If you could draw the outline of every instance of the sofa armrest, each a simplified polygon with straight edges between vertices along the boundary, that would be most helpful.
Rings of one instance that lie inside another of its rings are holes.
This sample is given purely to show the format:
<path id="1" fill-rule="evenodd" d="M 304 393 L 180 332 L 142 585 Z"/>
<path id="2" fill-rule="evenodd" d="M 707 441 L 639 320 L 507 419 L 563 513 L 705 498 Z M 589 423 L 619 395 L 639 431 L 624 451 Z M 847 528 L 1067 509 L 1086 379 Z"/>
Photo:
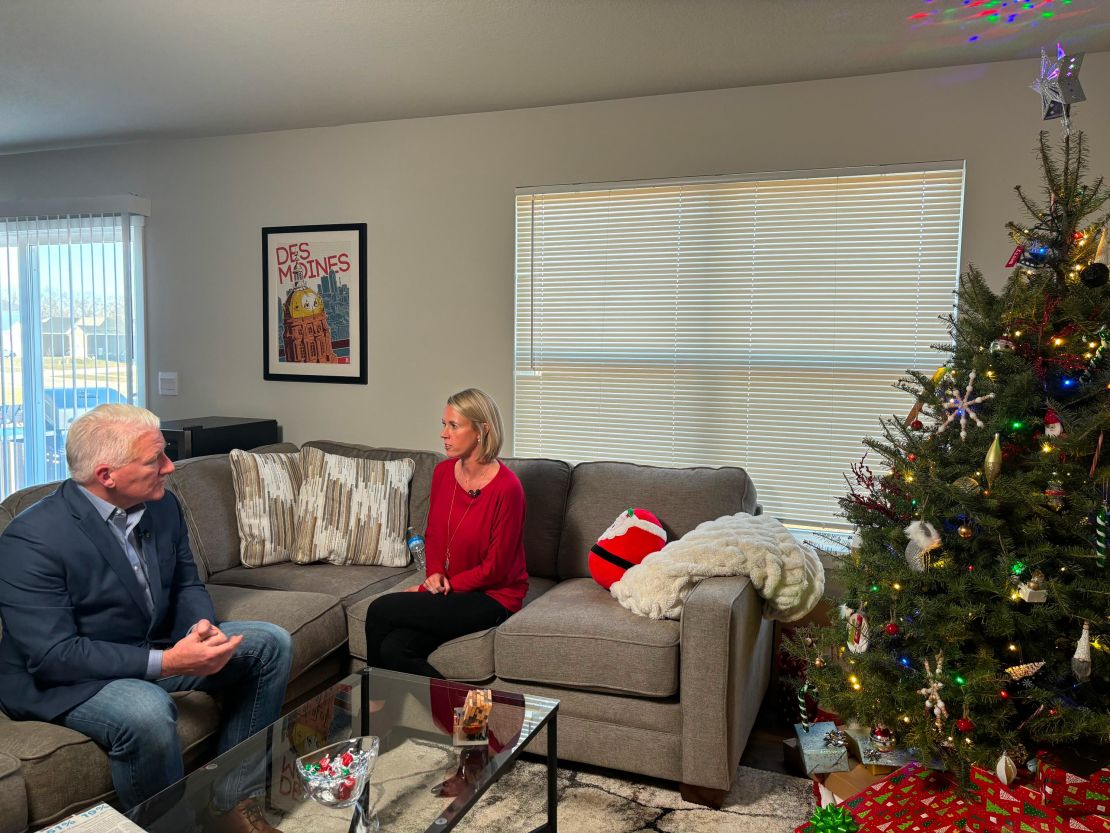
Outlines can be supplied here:
<path id="1" fill-rule="evenodd" d="M 20 759 L 9 753 L 0 751 L 0 833 L 21 833 L 27 829 L 29 822 L 27 791 L 22 771 Z M 11 720 L 0 717 L 0 750 L 13 747 L 14 743 L 7 735 L 13 725 Z"/>
<path id="2" fill-rule="evenodd" d="M 684 784 L 728 791 L 731 787 L 741 755 L 761 705 L 770 678 L 773 623 L 762 618 L 762 602 L 747 576 L 705 578 L 693 589 L 684 605 L 681 626 L 681 654 L 680 699 L 682 711 L 682 770 Z"/>

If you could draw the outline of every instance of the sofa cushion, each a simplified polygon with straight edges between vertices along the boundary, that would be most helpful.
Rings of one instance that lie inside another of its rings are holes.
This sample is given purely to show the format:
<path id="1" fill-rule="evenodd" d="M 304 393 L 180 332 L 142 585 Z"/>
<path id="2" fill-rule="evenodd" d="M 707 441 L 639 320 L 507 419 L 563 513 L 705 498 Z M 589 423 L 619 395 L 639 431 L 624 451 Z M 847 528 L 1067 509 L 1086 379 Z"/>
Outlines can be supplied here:
<path id="1" fill-rule="evenodd" d="M 0 504 L 0 508 L 4 509 L 0 532 L 17 515 L 54 491 L 60 486 L 60 481 L 27 487 L 14 492 L 3 500 Z"/>
<path id="2" fill-rule="evenodd" d="M 334 596 L 310 592 L 269 590 L 212 584 L 208 586 L 219 621 L 267 621 L 285 628 L 293 638 L 293 658 L 290 673 L 291 679 L 296 677 L 340 647 L 347 641 L 346 623 L 341 602 Z"/>
<path id="3" fill-rule="evenodd" d="M 509 680 L 579 689 L 614 692 L 643 697 L 667 697 L 678 692 L 680 624 L 676 621 L 647 619 L 627 611 L 591 579 L 563 580 L 499 627 L 495 639 L 495 661 L 497 677 Z"/>
<path id="4" fill-rule="evenodd" d="M 668 540 L 676 540 L 704 521 L 741 512 L 756 513 L 756 491 L 745 470 L 733 467 L 711 468 L 665 468 L 613 462 L 579 463 L 573 470 L 558 560 L 559 578 L 589 577 L 588 556 L 591 547 L 619 514 L 631 507 L 642 507 L 657 515 L 668 534 Z"/>
<path id="5" fill-rule="evenodd" d="M 448 641 L 435 650 L 429 657 L 429 662 L 447 679 L 476 683 L 484 682 L 493 678 L 495 671 L 494 653 L 496 628 L 490 628 Z M 528 591 L 522 605 L 527 606 L 552 588 L 556 583 L 549 579 L 529 576 Z"/>
<path id="6" fill-rule="evenodd" d="M 505 465 L 518 476 L 525 494 L 526 508 L 524 531 L 524 546 L 528 576 L 558 579 L 557 558 L 571 476 L 571 465 L 559 460 L 519 458 L 502 458 Z"/>
<path id="7" fill-rule="evenodd" d="M 167 488 L 179 498 L 188 529 L 192 552 L 203 577 L 207 578 L 223 570 L 240 566 L 240 546 L 235 507 L 235 495 L 228 455 L 223 454 L 188 459 L 176 464 L 176 471 L 167 478 Z"/>
<path id="8" fill-rule="evenodd" d="M 28 813 L 31 826 L 43 825 L 70 814 L 94 801 L 109 797 L 113 791 L 107 755 L 88 737 L 63 726 L 35 721 L 13 721 L 2 718 L 0 722 L 0 748 L 19 760 L 28 798 Z M 185 756 L 218 729 L 219 711 L 214 700 L 202 692 L 185 692 L 172 695 L 178 709 L 178 733 Z"/>
<path id="9" fill-rule="evenodd" d="M 319 440 L 305 443 L 303 447 L 315 447 L 327 453 L 372 460 L 398 460 L 408 458 L 413 460 L 415 468 L 409 486 L 407 526 L 411 525 L 422 534 L 426 529 L 432 473 L 435 466 L 446 457 L 435 452 L 381 448 L 329 440 Z"/>
<path id="10" fill-rule="evenodd" d="M 414 467 L 412 458 L 383 461 L 332 454 L 315 447 L 305 447 L 302 451 L 303 482 L 296 506 L 296 541 L 293 560 L 301 564 L 323 561 L 339 565 L 371 565 L 405 567 L 410 560 L 405 541 L 408 490 Z"/>
<path id="11" fill-rule="evenodd" d="M 429 658 L 435 666 L 447 678 L 468 681 L 483 681 L 493 676 L 493 645 L 491 637 L 494 629 L 464 636 L 440 646 Z M 399 592 L 419 582 L 420 577 L 414 572 L 406 574 L 390 585 L 350 605 L 347 610 L 347 622 L 349 642 L 348 651 L 353 658 L 365 662 L 367 657 L 365 633 L 366 612 L 373 599 L 388 592 Z M 545 593 L 555 583 L 548 579 L 530 577 L 528 592 L 523 602 L 525 606 Z"/>
<path id="12" fill-rule="evenodd" d="M 228 456 L 232 473 L 237 523 L 240 542 L 240 562 L 247 567 L 259 567 L 293 560 L 296 510 L 302 477 L 301 453 L 256 453 L 234 450 Z"/>
<path id="13" fill-rule="evenodd" d="M 318 564 L 301 565 L 286 563 L 257 568 L 237 567 L 220 573 L 210 579 L 210 585 L 217 584 L 248 588 L 301 591 L 327 594 L 339 598 L 345 607 L 371 594 L 391 586 L 400 575 L 416 576 L 411 568 Z"/>
<path id="14" fill-rule="evenodd" d="M 6 752 L 0 752 L 0 833 L 20 833 L 28 827 L 27 789 L 21 771 L 21 761 L 16 757 Z"/>

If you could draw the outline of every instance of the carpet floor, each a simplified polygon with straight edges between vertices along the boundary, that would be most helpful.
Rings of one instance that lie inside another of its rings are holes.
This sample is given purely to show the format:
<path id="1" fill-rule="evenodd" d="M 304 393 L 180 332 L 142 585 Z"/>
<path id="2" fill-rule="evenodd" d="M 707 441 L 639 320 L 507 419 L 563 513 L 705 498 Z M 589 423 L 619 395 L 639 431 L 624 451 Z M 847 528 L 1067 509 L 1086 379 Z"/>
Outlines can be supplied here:
<path id="1" fill-rule="evenodd" d="M 790 833 L 811 816 L 813 803 L 809 780 L 741 766 L 735 785 L 719 811 L 684 801 L 674 784 L 586 766 L 560 765 L 558 783 L 558 824 L 564 833 Z M 441 750 L 418 746 L 407 749 L 404 773 L 390 774 L 390 755 L 383 755 L 375 771 L 373 830 L 394 831 L 422 830 L 438 810 L 428 812 L 429 800 L 442 808 L 443 800 L 429 797 L 427 775 L 451 773 Z M 495 831 L 531 831 L 546 820 L 546 765 L 535 759 L 522 758 L 487 792 L 454 829 L 468 833 Z M 317 833 L 342 827 L 328 817 L 340 813 L 308 802 L 270 819 L 286 833 Z M 413 755 L 428 767 L 415 766 L 426 775 L 414 778 Z"/>
<path id="2" fill-rule="evenodd" d="M 809 780 L 741 766 L 736 783 L 720 811 L 683 801 L 675 785 L 601 770 L 560 767 L 558 817 L 560 830 L 576 833 L 729 833 L 790 833 L 811 816 L 813 803 Z M 476 833 L 480 831 L 530 831 L 545 820 L 544 790 L 546 766 L 525 759 L 495 785 L 456 829 Z"/>

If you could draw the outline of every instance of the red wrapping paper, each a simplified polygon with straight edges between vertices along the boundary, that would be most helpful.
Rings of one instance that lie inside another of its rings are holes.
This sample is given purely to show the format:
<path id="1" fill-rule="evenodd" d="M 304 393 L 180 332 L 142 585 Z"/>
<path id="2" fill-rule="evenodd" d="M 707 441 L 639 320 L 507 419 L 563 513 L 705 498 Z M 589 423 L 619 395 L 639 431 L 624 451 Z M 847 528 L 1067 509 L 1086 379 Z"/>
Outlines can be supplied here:
<path id="1" fill-rule="evenodd" d="M 911 762 L 880 782 L 840 804 L 851 812 L 859 826 L 859 833 L 956 833 L 965 829 L 963 820 L 971 807 L 959 797 L 947 776 Z M 795 833 L 809 833 L 809 824 L 796 828 Z"/>
<path id="2" fill-rule="evenodd" d="M 1045 804 L 1037 779 L 1020 769 L 1018 779 L 1008 785 L 1002 784 L 995 774 L 974 766 L 971 772 L 972 798 L 970 811 L 967 815 L 967 829 L 973 833 L 1110 833 L 1110 818 L 1099 815 L 1066 816 L 1056 808 Z"/>
<path id="3" fill-rule="evenodd" d="M 1110 816 L 1110 767 L 1104 767 L 1085 777 L 1067 771 L 1056 756 L 1046 752 L 1039 752 L 1037 780 L 1044 805 L 1054 808 L 1059 814 L 1067 816 L 1101 815 Z"/>

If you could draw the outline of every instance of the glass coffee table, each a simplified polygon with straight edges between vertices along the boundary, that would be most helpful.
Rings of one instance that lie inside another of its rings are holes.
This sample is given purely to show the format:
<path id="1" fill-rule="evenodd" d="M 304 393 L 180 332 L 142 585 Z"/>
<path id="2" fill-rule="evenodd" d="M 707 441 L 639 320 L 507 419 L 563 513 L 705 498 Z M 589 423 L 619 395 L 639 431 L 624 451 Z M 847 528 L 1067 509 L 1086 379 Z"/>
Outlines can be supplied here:
<path id="1" fill-rule="evenodd" d="M 126 814 L 135 823 L 155 833 L 192 833 L 225 829 L 213 805 L 229 806 L 250 794 L 258 795 L 268 823 L 286 833 L 361 833 L 365 831 L 432 833 L 451 830 L 510 767 L 530 740 L 546 727 L 547 756 L 546 821 L 532 832 L 557 833 L 556 791 L 557 719 L 558 701 L 536 696 L 494 691 L 486 739 L 474 741 L 454 732 L 454 715 L 474 686 L 366 668 L 346 678 L 261 731 Z M 356 805 L 344 808 L 321 805 L 307 796 L 295 761 L 335 742 L 366 735 L 379 737 L 379 755 Z"/>

